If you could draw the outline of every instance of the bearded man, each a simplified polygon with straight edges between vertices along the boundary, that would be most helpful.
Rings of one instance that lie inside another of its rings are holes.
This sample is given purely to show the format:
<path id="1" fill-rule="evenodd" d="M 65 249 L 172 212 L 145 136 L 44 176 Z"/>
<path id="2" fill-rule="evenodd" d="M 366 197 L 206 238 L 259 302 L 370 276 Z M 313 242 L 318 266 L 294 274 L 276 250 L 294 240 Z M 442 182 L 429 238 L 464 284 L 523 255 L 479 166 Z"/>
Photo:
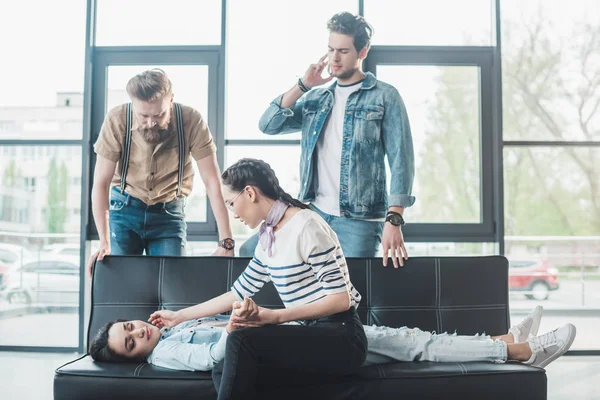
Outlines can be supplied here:
<path id="1" fill-rule="evenodd" d="M 198 111 L 190 107 L 173 102 L 172 83 L 164 72 L 158 68 L 142 72 L 130 79 L 126 87 L 131 103 L 119 105 L 108 112 L 93 150 L 97 155 L 92 192 L 92 203 L 93 215 L 100 239 L 100 247 L 88 260 L 87 270 L 90 276 L 95 259 L 102 260 L 107 254 L 120 255 L 183 255 L 186 239 L 185 205 L 187 197 L 192 191 L 194 173 L 192 165 L 192 157 L 196 162 L 216 219 L 219 235 L 219 246 L 214 254 L 222 256 L 233 256 L 235 243 L 231 237 L 231 229 L 221 190 L 220 173 L 215 152 L 216 148 L 206 121 Z"/>

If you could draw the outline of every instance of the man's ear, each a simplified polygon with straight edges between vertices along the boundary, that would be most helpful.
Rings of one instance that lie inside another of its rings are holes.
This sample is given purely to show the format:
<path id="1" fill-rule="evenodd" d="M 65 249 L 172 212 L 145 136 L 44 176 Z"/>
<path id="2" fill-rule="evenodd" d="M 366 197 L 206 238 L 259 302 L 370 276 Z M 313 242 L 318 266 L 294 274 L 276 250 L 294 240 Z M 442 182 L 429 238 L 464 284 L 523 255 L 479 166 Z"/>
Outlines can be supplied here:
<path id="1" fill-rule="evenodd" d="M 368 53 L 370 49 L 370 45 L 368 44 L 363 47 L 363 48 L 359 53 L 359 59 L 364 60 L 367 56 Z"/>

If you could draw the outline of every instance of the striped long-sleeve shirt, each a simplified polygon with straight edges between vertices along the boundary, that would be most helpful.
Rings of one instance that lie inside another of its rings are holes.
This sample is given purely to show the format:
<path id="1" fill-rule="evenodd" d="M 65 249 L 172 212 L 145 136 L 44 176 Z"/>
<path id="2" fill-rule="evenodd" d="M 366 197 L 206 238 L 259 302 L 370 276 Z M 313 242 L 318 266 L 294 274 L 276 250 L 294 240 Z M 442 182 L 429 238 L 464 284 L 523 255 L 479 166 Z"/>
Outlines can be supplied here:
<path id="1" fill-rule="evenodd" d="M 233 285 L 232 290 L 241 301 L 244 296 L 251 297 L 259 291 L 265 283 L 272 281 L 284 305 L 288 308 L 314 302 L 330 294 L 345 292 L 349 295 L 351 306 L 358 307 L 361 297 L 350 281 L 347 265 L 336 234 L 320 216 L 314 212 L 306 209 L 297 212 L 282 228 L 275 232 L 275 241 L 273 254 L 270 258 L 259 242 L 253 258 L 245 270 Z"/>

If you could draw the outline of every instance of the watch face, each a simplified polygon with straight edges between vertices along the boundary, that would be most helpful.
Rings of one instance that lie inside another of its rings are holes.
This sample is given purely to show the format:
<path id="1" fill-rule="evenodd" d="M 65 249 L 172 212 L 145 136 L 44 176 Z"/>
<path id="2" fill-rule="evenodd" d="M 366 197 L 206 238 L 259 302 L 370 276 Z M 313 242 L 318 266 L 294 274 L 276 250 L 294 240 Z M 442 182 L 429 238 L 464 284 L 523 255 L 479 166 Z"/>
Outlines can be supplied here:
<path id="1" fill-rule="evenodd" d="M 388 215 L 387 219 L 392 225 L 396 226 L 400 226 L 402 223 L 402 217 L 398 215 L 394 214 L 389 214 L 391 215 Z"/>
<path id="2" fill-rule="evenodd" d="M 235 245 L 235 241 L 233 239 L 229 238 L 226 238 L 228 239 L 224 239 L 221 243 L 221 246 L 227 250 L 231 250 L 234 249 Z"/>

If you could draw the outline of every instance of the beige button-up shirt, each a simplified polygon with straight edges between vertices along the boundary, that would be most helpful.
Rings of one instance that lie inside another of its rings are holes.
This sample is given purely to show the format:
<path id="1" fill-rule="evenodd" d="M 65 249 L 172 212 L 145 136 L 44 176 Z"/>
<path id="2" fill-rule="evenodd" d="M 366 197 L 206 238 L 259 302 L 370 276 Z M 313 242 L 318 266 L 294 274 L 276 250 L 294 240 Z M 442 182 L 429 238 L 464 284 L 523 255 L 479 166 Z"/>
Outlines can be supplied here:
<path id="1" fill-rule="evenodd" d="M 176 199 L 178 180 L 178 165 L 179 163 L 177 126 L 175 120 L 172 116 L 168 129 L 172 134 L 160 144 L 151 144 L 145 141 L 139 129 L 139 125 L 134 115 L 132 119 L 132 136 L 129 163 L 126 180 L 126 192 L 149 205 L 153 205 L 160 202 L 168 202 Z M 193 186 L 193 178 L 192 159 L 199 160 L 211 155 L 217 151 L 207 124 L 198 111 L 182 104 L 182 118 L 184 127 L 185 149 L 185 156 L 181 194 L 186 197 L 191 193 Z M 122 158 L 125 137 L 127 104 L 123 104 L 110 110 L 105 119 L 99 136 L 94 146 L 94 151 L 100 156 L 117 163 L 115 173 L 110 186 L 121 187 Z M 174 117 L 174 106 L 170 111 Z"/>

